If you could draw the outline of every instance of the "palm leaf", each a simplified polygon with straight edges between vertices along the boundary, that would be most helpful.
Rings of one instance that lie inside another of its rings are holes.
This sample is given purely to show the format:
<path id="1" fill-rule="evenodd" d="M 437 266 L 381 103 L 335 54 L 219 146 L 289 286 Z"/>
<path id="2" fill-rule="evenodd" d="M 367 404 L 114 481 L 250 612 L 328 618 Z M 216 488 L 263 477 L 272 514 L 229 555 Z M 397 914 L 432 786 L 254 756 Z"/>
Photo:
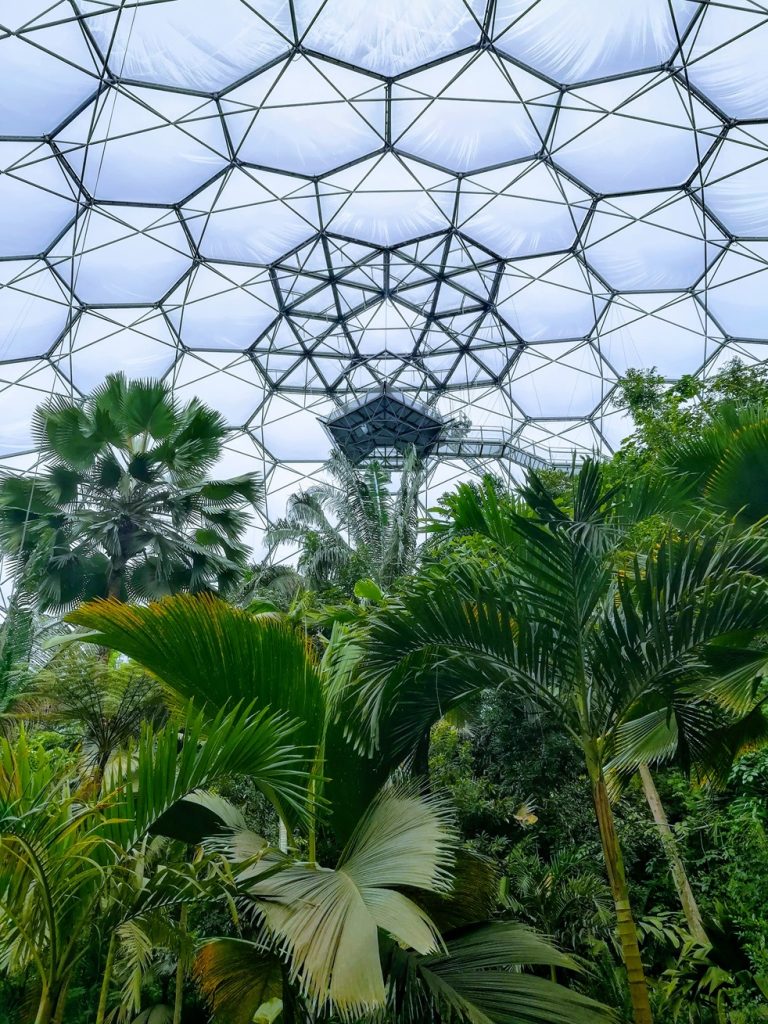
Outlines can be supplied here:
<path id="1" fill-rule="evenodd" d="M 84 606 L 67 617 L 69 621 L 96 631 L 86 641 L 117 649 L 150 670 L 180 702 L 191 701 L 211 715 L 242 701 L 254 704 L 257 708 L 286 714 L 297 724 L 292 738 L 312 758 L 322 736 L 325 714 L 324 699 L 319 671 L 306 640 L 281 619 L 253 616 L 209 595 L 178 595 L 145 607 L 124 606 L 115 602 L 98 602 Z"/>
<path id="2" fill-rule="evenodd" d="M 289 808 L 301 818 L 305 812 L 303 791 L 306 775 L 301 769 L 303 761 L 292 742 L 293 727 L 284 716 L 268 715 L 266 711 L 254 712 L 253 706 L 236 706 L 229 711 L 220 711 L 211 719 L 197 711 L 191 710 L 182 723 L 171 723 L 157 731 L 148 726 L 144 727 L 135 755 L 130 751 L 118 760 L 114 799 L 109 800 L 103 812 L 109 837 L 124 849 L 132 848 L 150 829 L 157 830 L 161 821 L 174 805 L 200 790 L 208 789 L 231 774 L 247 774 L 264 793 L 282 808 Z M 210 814 L 210 809 L 200 805 L 199 812 L 204 821 Z M 195 806 L 187 801 L 189 815 L 194 816 Z"/>
<path id="3" fill-rule="evenodd" d="M 316 1009 L 329 1005 L 347 1021 L 381 1008 L 386 1000 L 379 950 L 379 928 L 400 942 L 425 954 L 440 947 L 440 937 L 426 913 L 400 889 L 449 890 L 454 836 L 452 823 L 444 805 L 435 798 L 416 797 L 411 790 L 395 789 L 385 790 L 359 824 L 334 871 L 267 857 L 249 869 L 247 895 L 265 930 L 265 937 L 291 957 L 291 976 L 297 980 L 303 994 Z"/>
<path id="4" fill-rule="evenodd" d="M 283 993 L 282 972 L 280 962 L 270 951 L 255 943 L 241 939 L 221 938 L 204 943 L 197 952 L 193 970 L 198 986 L 210 1005 L 215 1024 L 251 1024 L 258 1008 L 271 999 L 281 998 Z"/>
<path id="5" fill-rule="evenodd" d="M 473 1024 L 593 1024 L 614 1019 L 612 1012 L 600 1004 L 556 983 L 522 971 L 524 967 L 547 966 L 575 969 L 574 962 L 539 936 L 518 924 L 494 924 L 466 930 L 448 939 L 443 954 L 423 956 L 392 948 L 390 952 L 390 1013 L 396 1024 L 407 1024 L 436 1017 L 443 1021 L 469 1022 Z"/>

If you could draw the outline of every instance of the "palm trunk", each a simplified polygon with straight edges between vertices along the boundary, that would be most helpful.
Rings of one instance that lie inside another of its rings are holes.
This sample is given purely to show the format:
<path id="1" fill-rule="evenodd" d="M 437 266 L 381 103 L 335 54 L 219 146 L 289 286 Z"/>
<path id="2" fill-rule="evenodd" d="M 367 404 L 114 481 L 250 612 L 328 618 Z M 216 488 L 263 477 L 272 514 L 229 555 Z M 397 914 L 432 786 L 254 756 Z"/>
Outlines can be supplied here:
<path id="1" fill-rule="evenodd" d="M 119 601 L 122 590 L 122 574 L 118 573 L 114 570 L 112 570 L 108 579 L 107 598 Z"/>
<path id="2" fill-rule="evenodd" d="M 115 956 L 116 948 L 116 934 L 113 932 L 110 938 L 100 992 L 95 1024 L 104 1024 L 106 1012 L 108 996 Z"/>
<path id="3" fill-rule="evenodd" d="M 658 830 L 665 853 L 667 857 L 674 882 L 690 932 L 694 939 L 702 945 L 710 945 L 702 920 L 698 906 L 679 852 L 677 842 L 670 826 L 659 794 L 647 765 L 640 765 L 639 772 L 645 796 Z"/>
<path id="4" fill-rule="evenodd" d="M 67 1000 L 70 981 L 68 979 L 60 987 L 52 1019 L 52 1024 L 64 1024 L 65 1019 L 64 1016 Z"/>
<path id="5" fill-rule="evenodd" d="M 53 1014 L 55 1006 L 55 999 L 51 990 L 44 986 L 43 990 L 41 994 L 37 1012 L 35 1019 L 34 1024 L 51 1024 Z"/>
<path id="6" fill-rule="evenodd" d="M 180 1024 L 183 1006 L 184 974 L 184 950 L 180 949 L 177 965 L 175 983 L 174 1006 L 172 1024 Z M 183 943 L 186 929 L 187 915 L 187 909 L 184 904 L 180 909 L 179 927 Z"/>
<path id="7" fill-rule="evenodd" d="M 617 921 L 617 932 L 626 970 L 635 1024 L 653 1024 L 648 991 L 629 894 L 621 848 L 615 826 L 615 822 L 602 769 L 594 763 L 589 765 L 592 791 L 609 883 L 614 902 Z"/>
<path id="8" fill-rule="evenodd" d="M 281 1019 L 284 1024 L 296 1024 L 298 1019 L 295 990 L 289 976 L 288 967 L 284 966 L 281 968 L 282 974 L 282 1008 Z"/>

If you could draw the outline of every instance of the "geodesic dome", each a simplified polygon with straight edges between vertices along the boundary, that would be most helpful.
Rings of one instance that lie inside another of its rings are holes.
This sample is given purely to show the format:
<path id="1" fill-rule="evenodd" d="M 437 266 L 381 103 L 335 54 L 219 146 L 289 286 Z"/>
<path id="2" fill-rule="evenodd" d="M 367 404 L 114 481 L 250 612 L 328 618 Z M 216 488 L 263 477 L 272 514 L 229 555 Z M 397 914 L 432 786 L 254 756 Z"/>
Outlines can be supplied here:
<path id="1" fill-rule="evenodd" d="M 28 462 L 30 412 L 48 393 L 89 391 L 110 371 L 171 377 L 180 396 L 198 395 L 223 412 L 234 430 L 226 470 L 263 467 L 274 493 L 291 489 L 326 456 L 330 442 L 319 421 L 341 403 L 386 383 L 448 417 L 464 410 L 474 426 L 499 429 L 530 451 L 610 449 L 628 430 L 610 401 L 614 381 L 629 367 L 656 367 L 669 378 L 710 369 L 730 357 L 763 360 L 768 342 L 768 4 L 754 0 L 302 0 L 0 0 L 0 454 L 9 466 Z"/>

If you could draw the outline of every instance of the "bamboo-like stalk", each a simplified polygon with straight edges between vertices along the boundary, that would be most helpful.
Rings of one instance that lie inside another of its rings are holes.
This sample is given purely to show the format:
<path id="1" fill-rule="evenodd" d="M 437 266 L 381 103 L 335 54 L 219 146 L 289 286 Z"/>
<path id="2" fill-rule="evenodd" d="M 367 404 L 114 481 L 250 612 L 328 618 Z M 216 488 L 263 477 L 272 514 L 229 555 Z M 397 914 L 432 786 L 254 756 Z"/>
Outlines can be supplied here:
<path id="1" fill-rule="evenodd" d="M 631 904 L 621 848 L 615 826 L 615 822 L 604 776 L 598 765 L 591 763 L 589 767 L 592 791 L 608 878 L 616 913 L 618 937 L 627 974 L 635 1024 L 653 1024 L 648 991 Z"/>
<path id="2" fill-rule="evenodd" d="M 115 957 L 117 941 L 115 932 L 113 931 L 108 945 L 107 954 L 101 985 L 96 1017 L 95 1024 L 104 1024 L 108 997 Z"/>
<path id="3" fill-rule="evenodd" d="M 670 826 L 659 794 L 649 768 L 645 765 L 640 765 L 639 772 L 645 796 L 658 830 L 689 930 L 694 939 L 702 945 L 710 945 L 709 939 L 705 930 L 697 902 L 691 887 L 684 864 L 680 855 L 676 838 Z"/>

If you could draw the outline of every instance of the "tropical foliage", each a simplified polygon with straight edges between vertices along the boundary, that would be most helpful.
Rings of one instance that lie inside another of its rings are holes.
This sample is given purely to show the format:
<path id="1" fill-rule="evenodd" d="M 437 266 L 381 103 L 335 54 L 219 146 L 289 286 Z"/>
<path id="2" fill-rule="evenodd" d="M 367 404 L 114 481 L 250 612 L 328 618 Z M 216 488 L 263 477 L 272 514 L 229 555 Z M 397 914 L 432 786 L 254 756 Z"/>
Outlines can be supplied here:
<path id="1" fill-rule="evenodd" d="M 650 1024 L 756 1024 L 768 1020 L 768 533 L 768 380 L 764 369 L 731 364 L 709 379 L 667 384 L 653 372 L 630 372 L 616 391 L 636 428 L 612 461 L 589 461 L 577 470 L 533 472 L 514 488 L 491 476 L 457 486 L 426 514 L 420 503 L 425 470 L 411 452 L 397 481 L 375 461 L 354 467 L 335 454 L 327 468 L 328 482 L 291 497 L 285 516 L 265 534 L 267 556 L 258 562 L 243 540 L 262 487 L 253 477 L 212 481 L 225 437 L 220 417 L 199 404 L 179 405 L 165 384 L 111 378 L 81 405 L 58 399 L 37 412 L 38 471 L 0 481 L 0 541 L 13 583 L 0 629 L 0 1024 Z"/>
<path id="2" fill-rule="evenodd" d="M 323 591 L 335 585 L 350 594 L 356 580 L 367 578 L 386 590 L 397 579 L 414 571 L 418 560 L 418 530 L 419 496 L 425 470 L 412 449 L 405 457 L 397 489 L 391 490 L 391 474 L 378 462 L 372 461 L 359 468 L 350 463 L 342 453 L 335 451 L 325 467 L 330 480 L 290 496 L 285 517 L 276 521 L 267 532 L 268 544 L 272 550 L 286 543 L 299 546 L 298 567 L 312 589 Z"/>
<path id="3" fill-rule="evenodd" d="M 128 380 L 113 374 L 83 403 L 59 396 L 37 409 L 33 426 L 41 471 L 35 475 L 7 475 L 0 483 L 0 551 L 13 562 L 18 575 L 33 574 L 40 609 L 63 610 L 90 596 L 152 598 L 180 590 L 200 591 L 229 583 L 248 557 L 241 538 L 251 509 L 262 501 L 262 485 L 251 475 L 220 481 L 205 476 L 221 455 L 225 432 L 224 418 L 195 400 L 181 407 L 165 382 Z"/>

